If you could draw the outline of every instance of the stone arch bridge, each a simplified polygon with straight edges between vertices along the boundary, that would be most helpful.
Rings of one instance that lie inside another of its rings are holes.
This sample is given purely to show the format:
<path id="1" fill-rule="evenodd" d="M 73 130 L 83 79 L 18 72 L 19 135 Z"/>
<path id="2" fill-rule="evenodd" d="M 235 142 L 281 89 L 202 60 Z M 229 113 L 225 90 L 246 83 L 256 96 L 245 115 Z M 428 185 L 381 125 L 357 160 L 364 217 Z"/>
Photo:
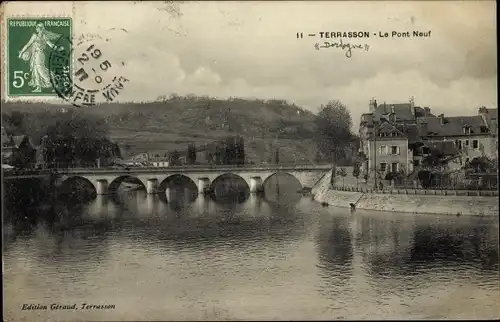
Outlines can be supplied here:
<path id="1" fill-rule="evenodd" d="M 323 166 L 279 167 L 274 166 L 264 167 L 235 167 L 227 166 L 205 167 L 196 166 L 188 167 L 150 168 L 108 169 L 103 168 L 87 169 L 72 169 L 58 170 L 56 182 L 60 185 L 66 181 L 72 179 L 82 179 L 91 183 L 98 195 L 112 194 L 117 190 L 121 182 L 127 179 L 135 179 L 141 182 L 144 186 L 148 194 L 153 194 L 161 192 L 164 188 L 166 183 L 174 177 L 181 176 L 189 178 L 197 187 L 199 193 L 203 194 L 212 190 L 212 185 L 218 177 L 229 174 L 235 175 L 243 179 L 247 184 L 251 193 L 262 192 L 265 183 L 271 176 L 278 174 L 287 174 L 296 178 L 303 188 L 312 188 L 325 174 L 331 170 L 331 165 Z"/>

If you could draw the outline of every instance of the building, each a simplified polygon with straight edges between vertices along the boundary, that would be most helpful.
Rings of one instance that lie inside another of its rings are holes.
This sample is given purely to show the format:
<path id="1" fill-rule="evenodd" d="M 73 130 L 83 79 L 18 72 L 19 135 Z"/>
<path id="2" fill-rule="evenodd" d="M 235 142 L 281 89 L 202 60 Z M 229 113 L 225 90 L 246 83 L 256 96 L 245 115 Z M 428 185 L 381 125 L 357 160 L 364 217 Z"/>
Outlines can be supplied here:
<path id="1" fill-rule="evenodd" d="M 155 167 L 169 167 L 169 158 L 167 157 L 155 157 L 149 160 L 152 166 Z"/>
<path id="2" fill-rule="evenodd" d="M 416 106 L 412 97 L 408 103 L 384 104 L 378 105 L 376 100 L 372 99 L 369 104 L 369 113 L 362 114 L 359 127 L 360 145 L 359 152 L 364 161 L 361 167 L 362 175 L 372 178 L 375 170 L 381 175 L 390 172 L 403 172 L 409 175 L 420 167 L 424 158 L 433 150 L 438 150 L 445 161 L 448 161 L 449 170 L 459 169 L 472 159 L 479 157 L 498 158 L 497 115 L 497 109 L 480 108 L 478 114 L 474 116 L 468 116 L 446 117 L 442 114 L 435 116 L 429 107 L 422 107 Z"/>
<path id="3" fill-rule="evenodd" d="M 376 169 L 382 177 L 387 172 L 395 172 L 410 173 L 414 171 L 413 159 L 418 156 L 416 144 L 421 141 L 420 133 L 417 124 L 418 118 L 431 118 L 435 117 L 431 112 L 430 107 L 423 107 L 415 106 L 413 98 L 407 103 L 400 103 L 390 104 L 384 103 L 379 105 L 375 99 L 372 99 L 369 104 L 369 113 L 362 114 L 359 128 L 360 144 L 359 152 L 364 159 L 361 169 L 363 175 L 373 178 L 373 174 Z"/>
<path id="4" fill-rule="evenodd" d="M 484 122 L 488 128 L 490 133 L 490 150 L 493 158 L 498 158 L 498 124 L 497 120 L 498 116 L 498 109 L 489 109 L 485 107 L 480 107 L 478 113 L 482 118 Z"/>
<path id="5" fill-rule="evenodd" d="M 412 164 L 413 156 L 413 152 L 409 147 L 409 137 L 396 126 L 384 120 L 377 128 L 376 134 L 368 138 L 364 143 L 367 148 L 366 153 L 367 157 L 367 161 L 361 169 L 363 175 L 369 174 L 371 168 L 376 170 L 382 180 L 388 173 L 408 173 L 413 171 Z"/>
<path id="6" fill-rule="evenodd" d="M 498 154 L 497 135 L 491 132 L 491 126 L 483 115 L 446 117 L 443 113 L 437 117 L 431 118 L 418 118 L 419 127 L 426 146 L 432 146 L 433 143 L 440 142 L 453 142 L 461 157 L 464 164 L 475 158 L 479 157 L 496 158 Z M 493 131 L 497 132 L 496 127 Z"/>

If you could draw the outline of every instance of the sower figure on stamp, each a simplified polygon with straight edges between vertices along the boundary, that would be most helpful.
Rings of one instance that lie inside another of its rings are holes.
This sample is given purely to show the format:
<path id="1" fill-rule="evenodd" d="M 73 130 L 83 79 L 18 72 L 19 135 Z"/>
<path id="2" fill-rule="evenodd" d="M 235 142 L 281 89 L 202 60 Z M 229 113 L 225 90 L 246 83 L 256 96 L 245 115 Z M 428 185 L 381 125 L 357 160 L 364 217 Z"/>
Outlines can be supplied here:
<path id="1" fill-rule="evenodd" d="M 38 23 L 36 27 L 36 32 L 33 34 L 28 42 L 19 53 L 19 57 L 25 61 L 29 61 L 30 66 L 31 78 L 28 85 L 36 88 L 31 92 L 41 92 L 42 88 L 50 88 L 51 86 L 49 71 L 45 64 L 46 57 L 44 52 L 47 46 L 53 49 L 57 49 L 53 42 L 61 36 L 45 29 L 43 23 Z"/>

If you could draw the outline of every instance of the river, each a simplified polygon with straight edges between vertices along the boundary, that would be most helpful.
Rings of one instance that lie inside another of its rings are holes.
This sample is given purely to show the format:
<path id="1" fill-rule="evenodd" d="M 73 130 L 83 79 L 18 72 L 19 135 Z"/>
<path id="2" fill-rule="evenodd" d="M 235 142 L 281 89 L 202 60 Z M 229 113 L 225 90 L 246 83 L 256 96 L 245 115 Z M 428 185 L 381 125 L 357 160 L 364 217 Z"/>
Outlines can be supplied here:
<path id="1" fill-rule="evenodd" d="M 4 218 L 4 320 L 9 321 L 60 320 L 230 320 L 367 319 L 486 319 L 499 317 L 499 304 L 498 218 L 461 217 L 374 212 L 325 207 L 297 193 L 297 184 L 282 177 L 276 184 L 266 185 L 265 195 L 233 194 L 221 188 L 215 197 L 198 197 L 192 186 L 171 187 L 165 195 L 148 195 L 143 191 L 123 191 L 115 196 L 100 196 L 88 201 L 63 200 L 30 208 L 10 207 Z M 24 304 L 47 305 L 47 310 L 22 310 Z M 76 305 L 76 309 L 50 310 L 50 304 Z M 85 305 L 111 305 L 108 309 L 81 307 Z"/>

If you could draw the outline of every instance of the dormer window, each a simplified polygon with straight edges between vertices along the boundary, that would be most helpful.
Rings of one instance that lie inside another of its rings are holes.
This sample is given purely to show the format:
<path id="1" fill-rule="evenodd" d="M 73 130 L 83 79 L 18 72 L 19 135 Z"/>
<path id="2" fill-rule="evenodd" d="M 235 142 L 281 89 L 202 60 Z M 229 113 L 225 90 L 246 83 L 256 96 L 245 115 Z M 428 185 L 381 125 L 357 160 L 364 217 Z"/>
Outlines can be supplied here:
<path id="1" fill-rule="evenodd" d="M 471 130 L 470 126 L 464 126 L 463 129 L 463 133 L 466 134 L 471 134 Z"/>

